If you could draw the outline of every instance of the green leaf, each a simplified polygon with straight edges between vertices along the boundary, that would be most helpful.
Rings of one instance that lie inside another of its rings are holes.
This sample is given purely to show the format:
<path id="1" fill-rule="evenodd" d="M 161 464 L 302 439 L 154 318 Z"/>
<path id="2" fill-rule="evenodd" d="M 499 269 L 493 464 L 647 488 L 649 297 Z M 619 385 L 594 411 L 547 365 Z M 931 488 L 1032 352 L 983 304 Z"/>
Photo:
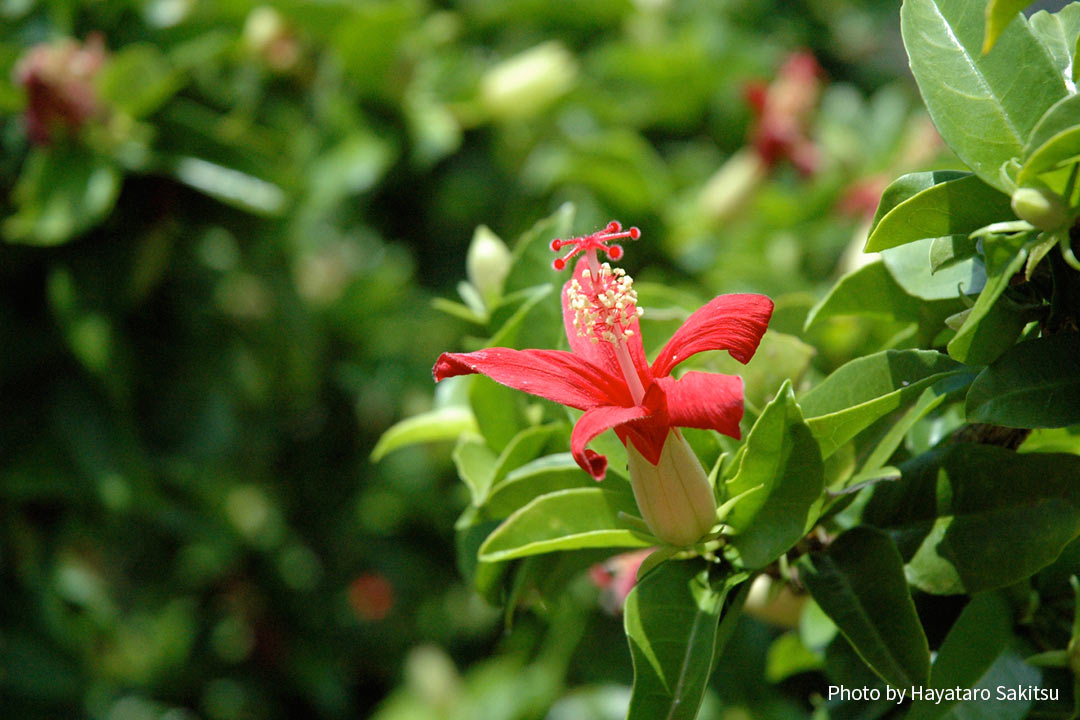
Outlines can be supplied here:
<path id="1" fill-rule="evenodd" d="M 760 486 L 764 486 L 736 503 L 724 521 L 736 531 L 730 542 L 738 551 L 745 567 L 756 568 L 767 565 L 789 549 L 806 533 L 817 517 L 811 511 L 821 498 L 824 484 L 824 472 L 821 454 L 795 400 L 791 382 L 786 381 L 775 398 L 762 412 L 748 435 L 738 472 L 727 484 L 726 496 L 734 497 Z"/>
<path id="2" fill-rule="evenodd" d="M 1027 258 L 1026 235 L 1021 234 L 1014 237 L 1004 236 L 990 236 L 983 239 L 987 279 L 986 284 L 960 329 L 947 346 L 949 355 L 959 361 L 975 365 L 991 362 L 1013 344 L 1026 323 L 1024 315 L 1006 298 L 1001 297 L 1007 288 L 1013 276 L 1022 269 Z"/>
<path id="3" fill-rule="evenodd" d="M 919 421 L 947 400 L 951 400 L 967 389 L 975 377 L 973 373 L 961 372 L 947 375 L 925 389 L 914 403 L 899 419 L 892 423 L 885 435 L 879 440 L 862 464 L 857 475 L 846 484 L 851 485 L 872 478 L 868 477 L 882 470 L 903 441 L 909 430 Z M 888 472 L 889 477 L 899 473 Z"/>
<path id="4" fill-rule="evenodd" d="M 103 99 L 112 106 L 137 119 L 150 115 L 174 94 L 180 87 L 182 83 L 179 73 L 172 69 L 164 55 L 154 45 L 138 43 L 127 45 L 111 56 L 97 78 L 97 85 Z"/>
<path id="5" fill-rule="evenodd" d="M 634 665 L 634 683 L 627 720 L 694 720 L 698 714 L 715 658 L 730 632 L 739 613 L 741 602 L 732 603 L 725 612 L 725 600 L 730 591 L 745 576 L 728 576 L 710 580 L 708 570 L 702 570 L 698 561 L 666 562 L 649 574 L 636 585 L 626 600 L 624 622 Z"/>
<path id="6" fill-rule="evenodd" d="M 459 476 L 469 489 L 472 504 L 478 507 L 484 504 L 491 487 L 493 474 L 496 462 L 496 456 L 482 441 L 467 437 L 462 439 L 455 448 L 452 456 Z"/>
<path id="7" fill-rule="evenodd" d="M 36 148 L 29 154 L 12 194 L 18 211 L 3 222 L 3 231 L 7 241 L 43 246 L 60 245 L 98 224 L 111 212 L 120 189 L 121 175 L 113 161 L 79 147 L 60 145 L 47 148 Z"/>
<path id="8" fill-rule="evenodd" d="M 935 238 L 931 241 L 930 254 L 930 272 L 935 273 L 939 270 L 952 264 L 974 256 L 977 251 L 978 241 L 966 235 L 955 235 Z"/>
<path id="9" fill-rule="evenodd" d="M 627 492 L 598 487 L 561 490 L 537 497 L 504 520 L 480 547 L 479 556 L 482 561 L 500 561 L 555 551 L 593 547 L 647 547 L 650 543 L 628 528 L 618 517 L 619 512 L 633 515 L 637 513 L 633 496 Z"/>
<path id="10" fill-rule="evenodd" d="M 562 423 L 552 423 L 544 425 L 526 428 L 517 433 L 506 446 L 500 454 L 493 470 L 492 482 L 497 483 L 505 478 L 511 471 L 536 458 L 554 434 L 565 427 Z"/>
<path id="11" fill-rule="evenodd" d="M 557 211 L 550 216 L 539 221 L 519 237 L 513 248 L 513 262 L 504 286 L 504 293 L 509 293 L 526 288 L 550 283 L 560 277 L 551 267 L 555 256 L 550 247 L 551 240 L 557 237 L 564 238 L 570 234 L 575 212 L 574 206 L 570 203 L 564 203 Z"/>
<path id="12" fill-rule="evenodd" d="M 1063 99 L 1050 108 L 1035 127 L 1024 149 L 1023 163 L 1017 177 L 1017 183 L 1023 185 L 1029 183 L 1041 174 L 1056 169 L 1070 161 L 1075 161 L 1080 154 L 1080 95 L 1073 94 Z"/>
<path id="13" fill-rule="evenodd" d="M 519 467 L 509 473 L 503 481 L 495 484 L 484 507 L 486 513 L 493 517 L 505 517 L 538 496 L 560 490 L 574 488 L 596 487 L 595 481 L 577 465 L 570 453 L 560 453 L 542 457 Z"/>
<path id="14" fill-rule="evenodd" d="M 818 304 L 812 308 L 806 320 L 805 328 L 809 329 L 827 319 L 838 316 L 855 315 L 886 321 L 918 324 L 921 333 L 928 342 L 941 330 L 944 319 L 964 307 L 959 300 L 924 301 L 914 297 L 903 290 L 880 260 L 864 266 L 842 278 Z"/>
<path id="15" fill-rule="evenodd" d="M 862 512 L 862 522 L 890 531 L 906 561 L 909 582 L 924 591 L 937 594 L 975 593 L 1003 587 L 1025 579 L 1052 562 L 1067 544 L 1080 534 L 1080 488 L 1075 481 L 1080 475 L 1080 456 L 1057 454 L 1019 454 L 996 446 L 957 444 L 924 454 L 901 466 L 902 481 L 876 485 Z"/>
<path id="16" fill-rule="evenodd" d="M 777 683 L 791 676 L 801 673 L 819 670 L 824 667 L 824 658 L 806 648 L 803 644 L 798 633 L 794 631 L 790 631 L 778 637 L 769 647 L 766 660 L 765 676 L 770 683 Z"/>
<path id="17" fill-rule="evenodd" d="M 197 157 L 185 156 L 169 160 L 167 167 L 178 181 L 223 203 L 247 212 L 264 216 L 278 216 L 285 210 L 286 198 L 284 191 L 277 185 L 239 170 Z"/>
<path id="18" fill-rule="evenodd" d="M 987 593 L 974 597 L 954 623 L 939 650 L 932 666 L 929 687 L 936 690 L 973 687 L 1012 643 L 1012 613 L 1006 601 L 997 593 Z M 932 720 L 943 716 L 955 705 L 956 701 L 932 701 L 923 699 L 913 701 L 907 720 Z"/>
<path id="19" fill-rule="evenodd" d="M 391 451 L 411 445 L 427 442 L 455 439 L 465 432 L 475 432 L 477 428 L 475 417 L 467 407 L 447 407 L 434 410 L 402 420 L 385 431 L 376 444 L 370 455 L 372 462 L 377 462 Z"/>
<path id="20" fill-rule="evenodd" d="M 966 235 L 988 224 L 1014 217 L 1009 196 L 974 175 L 952 171 L 936 171 L 915 173 L 903 176 L 892 183 L 885 191 L 865 247 L 865 252 L 875 252 L 923 239 L 954 235 Z"/>
<path id="21" fill-rule="evenodd" d="M 827 458 L 840 447 L 883 416 L 916 399 L 923 390 L 948 375 L 961 371 L 963 367 L 940 352 L 926 350 L 888 350 L 851 361 L 838 369 L 818 385 L 803 395 L 800 401 L 809 426 L 821 446 L 822 457 Z"/>
<path id="22" fill-rule="evenodd" d="M 901 26 L 911 68 L 931 116 L 943 139 L 974 172 L 991 186 L 1008 191 L 998 171 L 1005 162 L 1020 155 L 1030 132 L 1044 112 L 1067 93 L 1064 78 L 1049 51 L 1033 34 L 1026 20 L 1018 17 L 998 38 L 996 52 L 981 55 L 986 6 L 983 0 L 905 0 L 901 10 Z"/>
<path id="23" fill-rule="evenodd" d="M 1080 422 L 1080 336 L 1075 333 L 1062 333 L 1023 342 L 1002 355 L 976 378 L 967 396 L 966 411 L 970 420 L 1011 427 L 1032 428 L 1063 427 Z"/>
<path id="24" fill-rule="evenodd" d="M 831 618 L 859 655 L 881 678 L 894 687 L 901 688 L 927 684 L 930 663 L 928 642 L 920 623 L 904 577 L 903 561 L 893 542 L 885 533 L 866 527 L 856 527 L 842 534 L 822 553 L 805 556 L 799 561 L 800 578 L 823 611 Z"/>
<path id="25" fill-rule="evenodd" d="M 982 258 L 977 256 L 955 262 L 932 273 L 930 255 L 933 243 L 941 238 L 928 238 L 886 250 L 881 253 L 884 264 L 897 283 L 910 295 L 925 300 L 937 300 L 954 299 L 961 295 L 969 295 L 979 292 L 985 284 L 986 276 Z"/>
<path id="26" fill-rule="evenodd" d="M 985 14 L 986 18 L 984 38 L 982 49 L 983 54 L 989 53 L 1000 35 L 1005 29 L 1032 0 L 990 0 L 986 8 Z"/>
<path id="27" fill-rule="evenodd" d="M 1075 84 L 1080 76 L 1080 72 L 1073 60 L 1077 53 L 1077 41 L 1080 36 L 1080 5 L 1070 3 L 1054 14 L 1043 10 L 1029 17 L 1029 25 L 1037 38 L 1047 49 L 1053 58 L 1060 72 L 1074 84 L 1069 89 L 1075 92 Z"/>
<path id="28" fill-rule="evenodd" d="M 524 426 L 520 405 L 524 396 L 519 392 L 496 382 L 485 376 L 477 375 L 472 378 L 472 383 L 469 390 L 469 403 L 472 408 L 479 431 L 484 437 L 491 448 L 498 452 L 502 452 Z"/>

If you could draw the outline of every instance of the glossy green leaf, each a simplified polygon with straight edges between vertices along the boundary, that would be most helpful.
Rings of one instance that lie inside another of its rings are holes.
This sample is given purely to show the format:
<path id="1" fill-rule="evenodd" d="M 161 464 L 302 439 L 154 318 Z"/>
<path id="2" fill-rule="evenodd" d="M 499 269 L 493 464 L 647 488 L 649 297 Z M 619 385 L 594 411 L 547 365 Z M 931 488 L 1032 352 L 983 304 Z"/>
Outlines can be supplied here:
<path id="1" fill-rule="evenodd" d="M 904 291 L 888 271 L 881 260 L 866 265 L 843 277 L 818 304 L 813 307 L 807 317 L 805 328 L 809 329 L 832 317 L 854 315 L 887 321 L 917 324 L 921 334 L 929 341 L 941 330 L 945 318 L 963 308 L 963 304 L 958 300 L 927 301 L 918 299 Z"/>
<path id="2" fill-rule="evenodd" d="M 28 155 L 12 195 L 17 212 L 5 220 L 2 227 L 5 238 L 11 242 L 45 246 L 60 245 L 98 224 L 112 209 L 120 190 L 121 176 L 113 161 L 76 146 L 56 146 L 35 149 Z"/>
<path id="3" fill-rule="evenodd" d="M 1010 24 L 998 38 L 994 52 L 983 56 L 981 49 L 984 32 L 986 3 L 981 0 L 905 0 L 901 10 L 902 32 L 912 70 L 933 121 L 945 141 L 968 166 L 989 185 L 1008 191 L 998 171 L 1005 162 L 1020 155 L 1033 127 L 1048 108 L 1067 94 L 1064 78 L 1046 47 L 1033 34 L 1026 20 L 1019 18 Z M 1017 83 L 1018 58 L 1022 58 L 1023 82 Z"/>
<path id="4" fill-rule="evenodd" d="M 538 458 L 509 472 L 503 481 L 495 484 L 485 505 L 485 512 L 494 517 L 505 517 L 535 498 L 541 495 L 564 489 L 596 487 L 596 482 L 578 466 L 570 453 L 559 453 Z"/>
<path id="5" fill-rule="evenodd" d="M 954 299 L 961 295 L 971 295 L 980 291 L 986 282 L 986 274 L 981 256 L 975 256 L 953 262 L 935 272 L 931 272 L 930 252 L 933 244 L 938 238 L 928 238 L 886 250 L 881 253 L 884 264 L 897 283 L 910 295 L 925 300 L 937 300 Z"/>
<path id="6" fill-rule="evenodd" d="M 966 235 L 954 235 L 935 238 L 931 241 L 930 254 L 930 272 L 935 273 L 939 270 L 952 264 L 974 256 L 977 251 L 977 240 Z"/>
<path id="7" fill-rule="evenodd" d="M 505 478 L 511 471 L 536 458 L 555 433 L 565 427 L 561 422 L 525 428 L 516 434 L 501 452 L 493 469 L 492 483 L 497 483 Z"/>
<path id="8" fill-rule="evenodd" d="M 1055 169 L 1080 157 L 1080 95 L 1074 94 L 1062 99 L 1049 109 L 1033 130 L 1024 150 L 1023 163 L 1017 177 L 1017 182 L 1022 185 L 1032 181 L 1041 174 Z"/>
<path id="9" fill-rule="evenodd" d="M 1035 428 L 1062 427 L 1080 422 L 1080 337 L 1075 333 L 1062 333 L 1023 342 L 1001 356 L 977 377 L 968 394 L 966 408 L 969 420 L 1011 427 Z"/>
<path id="10" fill-rule="evenodd" d="M 459 476 L 469 489 L 473 505 L 478 507 L 484 503 L 490 491 L 496 460 L 496 456 L 483 441 L 470 437 L 464 437 L 457 445 L 453 454 L 453 459 Z"/>
<path id="11" fill-rule="evenodd" d="M 520 392 L 495 382 L 486 376 L 476 375 L 471 378 L 472 383 L 469 389 L 469 403 L 474 413 L 477 427 L 489 446 L 497 452 L 502 452 L 525 425 L 520 408 L 524 397 Z"/>
<path id="12" fill-rule="evenodd" d="M 480 547 L 479 556 L 482 561 L 501 561 L 554 551 L 594 547 L 647 547 L 650 543 L 630 529 L 629 525 L 617 517 L 620 512 L 632 515 L 637 513 L 633 497 L 629 492 L 611 490 L 601 487 L 562 490 L 539 496 L 504 520 Z"/>
<path id="13" fill-rule="evenodd" d="M 791 383 L 786 381 L 771 404 L 765 407 L 747 437 L 737 473 L 726 485 L 726 497 L 733 497 L 762 486 L 736 503 L 724 521 L 736 531 L 730 541 L 746 567 L 757 568 L 768 564 L 785 552 L 805 534 L 816 519 L 811 510 L 821 497 L 824 484 L 824 471 L 820 451 L 795 399 Z"/>
<path id="14" fill-rule="evenodd" d="M 965 391 L 974 379 L 974 373 L 959 372 L 952 374 L 948 374 L 922 391 L 918 398 L 902 416 L 892 424 L 866 457 L 859 469 L 859 473 L 848 484 L 853 484 L 867 480 L 869 475 L 881 471 L 903 441 L 909 430 L 919 421 L 947 401 L 951 401 Z M 889 472 L 889 476 L 900 474 Z"/>
<path id="15" fill-rule="evenodd" d="M 1075 84 L 1080 77 L 1080 72 L 1073 60 L 1077 53 L 1077 40 L 1080 35 L 1080 5 L 1070 3 L 1054 14 L 1044 10 L 1033 14 L 1029 19 L 1030 28 L 1037 38 L 1048 50 L 1063 76 L 1072 81 L 1073 85 L 1070 89 L 1075 93 Z"/>
<path id="16" fill-rule="evenodd" d="M 1012 641 L 1012 613 L 1008 604 L 999 593 L 985 593 L 972 599 L 954 623 L 939 650 L 931 668 L 929 687 L 936 690 L 973 687 L 1008 648 Z M 948 700 L 936 701 L 922 699 L 913 701 L 908 720 L 931 720 L 944 716 L 957 702 Z"/>
<path id="17" fill-rule="evenodd" d="M 927 684 L 930 661 L 928 643 L 907 587 L 902 559 L 893 542 L 885 533 L 866 527 L 858 527 L 847 531 L 836 539 L 825 552 L 805 556 L 799 561 L 800 579 L 810 591 L 815 601 L 831 619 L 863 660 L 887 683 L 900 688 Z"/>
<path id="18" fill-rule="evenodd" d="M 739 611 L 738 603 L 733 603 L 725 609 L 725 600 L 735 584 L 745 578 L 729 576 L 714 578 L 696 561 L 666 562 L 640 581 L 627 598 L 624 610 L 624 627 L 630 646 L 634 669 L 634 683 L 627 720 L 694 720 L 697 716 L 716 656 L 729 635 Z"/>
<path id="19" fill-rule="evenodd" d="M 1005 29 L 1032 0 L 990 0 L 986 8 L 985 14 L 986 18 L 984 38 L 982 49 L 983 54 L 989 53 L 998 38 Z"/>
<path id="20" fill-rule="evenodd" d="M 822 456 L 827 458 L 840 447 L 882 417 L 916 399 L 923 390 L 949 374 L 959 372 L 963 367 L 940 352 L 919 350 L 888 350 L 851 361 L 840 368 L 801 397 L 800 402 L 810 428 L 822 448 Z"/>
<path id="21" fill-rule="evenodd" d="M 991 362 L 1013 344 L 1026 323 L 1024 315 L 1005 298 L 1001 297 L 1014 275 L 1022 269 L 1027 258 L 1026 236 L 1020 235 L 1015 237 L 1001 236 L 991 236 L 983 239 L 987 279 L 986 284 L 960 329 L 947 347 L 950 356 L 959 361 L 975 365 Z"/>
<path id="22" fill-rule="evenodd" d="M 886 190 L 865 246 L 865 252 L 879 251 L 923 239 L 954 235 L 966 235 L 986 225 L 1013 217 L 1009 196 L 974 175 L 949 171 L 915 173 L 903 176 L 891 184 Z"/>
<path id="23" fill-rule="evenodd" d="M 407 446 L 427 442 L 455 439 L 465 432 L 475 432 L 477 428 L 475 417 L 470 409 L 463 407 L 446 407 L 417 415 L 398 422 L 383 433 L 371 453 L 371 460 L 376 463 L 389 452 Z"/>
<path id="24" fill-rule="evenodd" d="M 902 481 L 877 485 L 862 511 L 862 522 L 890 531 L 907 563 L 907 579 L 918 588 L 934 594 L 975 593 L 1007 586 L 1030 576 L 1053 561 L 1067 544 L 1080 534 L 1080 488 L 1075 481 L 1080 475 L 1080 456 L 1058 454 L 1022 454 L 990 445 L 955 444 L 924 454 L 901 466 Z"/>

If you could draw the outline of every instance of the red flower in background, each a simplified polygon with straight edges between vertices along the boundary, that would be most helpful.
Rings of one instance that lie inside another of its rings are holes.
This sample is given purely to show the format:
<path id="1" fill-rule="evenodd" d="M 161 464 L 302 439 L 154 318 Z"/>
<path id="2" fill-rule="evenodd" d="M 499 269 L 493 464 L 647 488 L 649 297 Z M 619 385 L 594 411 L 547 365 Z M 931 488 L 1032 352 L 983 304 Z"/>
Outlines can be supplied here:
<path id="1" fill-rule="evenodd" d="M 26 113 L 27 128 L 31 141 L 37 144 L 48 144 L 56 130 L 63 128 L 75 133 L 88 120 L 101 111 L 94 79 L 105 62 L 104 42 L 100 34 L 91 34 L 82 46 L 70 38 L 55 43 L 35 45 L 17 64 L 14 73 L 17 83 L 26 89 L 28 99 Z"/>
<path id="2" fill-rule="evenodd" d="M 766 166 L 772 167 L 782 160 L 790 161 L 802 174 L 809 175 L 816 170 L 818 163 L 818 151 L 808 134 L 808 126 L 821 94 L 821 69 L 814 57 L 808 51 L 791 54 L 780 69 L 777 77 L 771 84 L 753 83 L 747 86 L 744 94 L 756 117 L 756 122 L 751 131 L 751 143 Z"/>
<path id="3" fill-rule="evenodd" d="M 575 249 L 555 263 L 558 269 L 575 253 L 585 252 L 562 291 L 563 320 L 571 351 L 495 348 L 469 353 L 443 353 L 432 370 L 436 381 L 452 376 L 481 373 L 504 385 L 584 411 L 573 429 L 570 448 L 577 463 L 598 481 L 605 477 L 607 459 L 586 447 L 593 438 L 611 427 L 628 449 L 632 481 L 639 507 L 656 536 L 673 544 L 689 544 L 702 536 L 715 522 L 715 499 L 697 460 L 675 428 L 684 427 L 710 429 L 738 438 L 743 409 L 743 389 L 741 377 L 690 371 L 677 380 L 670 375 L 674 367 L 693 355 L 708 350 L 728 350 L 738 361 L 746 363 L 755 352 L 772 313 L 773 302 L 763 295 L 739 294 L 720 295 L 692 314 L 661 350 L 651 365 L 646 360 L 640 333 L 637 297 L 630 278 L 620 269 L 598 263 L 598 250 L 614 259 L 622 256 L 622 247 L 606 245 L 613 239 L 639 236 L 636 227 L 624 232 L 614 220 L 602 231 L 580 238 L 552 241 L 554 251 L 570 245 Z M 685 513 L 669 512 L 685 496 L 694 516 L 689 524 Z M 663 515 L 674 515 L 673 529 L 664 529 Z M 681 488 L 676 502 L 667 496 L 676 485 Z"/>

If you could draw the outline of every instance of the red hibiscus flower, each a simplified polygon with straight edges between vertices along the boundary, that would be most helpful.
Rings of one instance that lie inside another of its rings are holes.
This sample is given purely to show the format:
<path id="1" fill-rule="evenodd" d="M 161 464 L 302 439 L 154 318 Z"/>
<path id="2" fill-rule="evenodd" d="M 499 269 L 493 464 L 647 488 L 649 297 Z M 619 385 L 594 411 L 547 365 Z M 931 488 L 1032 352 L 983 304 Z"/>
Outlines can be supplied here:
<path id="1" fill-rule="evenodd" d="M 774 305 L 768 297 L 752 294 L 719 295 L 691 315 L 649 365 L 644 354 L 638 318 L 641 313 L 631 279 L 620 269 L 598 261 L 598 250 L 615 260 L 622 256 L 622 247 L 607 244 L 618 238 L 639 236 L 636 227 L 625 231 L 614 221 L 603 230 L 584 237 L 551 242 L 554 250 L 572 246 L 571 252 L 554 262 L 559 270 L 573 254 L 585 253 L 562 291 L 563 319 L 571 351 L 493 348 L 470 353 L 443 353 L 433 368 L 434 380 L 479 372 L 504 385 L 585 411 L 573 428 L 570 447 L 577 463 L 597 481 L 604 478 L 607 459 L 586 447 L 592 439 L 612 427 L 629 452 L 632 482 L 637 464 L 646 474 L 659 472 L 653 490 L 634 490 L 647 523 L 656 531 L 645 506 L 670 506 L 671 472 L 682 473 L 688 461 L 700 467 L 676 427 L 709 428 L 738 439 L 743 411 L 742 378 L 714 373 L 688 372 L 678 379 L 671 377 L 672 369 L 692 355 L 709 350 L 726 350 L 743 364 L 752 357 L 767 326 Z M 682 494 L 702 496 L 693 504 L 699 517 L 691 533 L 715 523 L 715 505 L 710 487 L 707 502 L 703 490 L 684 490 Z M 703 535 L 699 534 L 674 544 L 688 544 Z M 637 455 L 653 467 L 643 466 Z"/>

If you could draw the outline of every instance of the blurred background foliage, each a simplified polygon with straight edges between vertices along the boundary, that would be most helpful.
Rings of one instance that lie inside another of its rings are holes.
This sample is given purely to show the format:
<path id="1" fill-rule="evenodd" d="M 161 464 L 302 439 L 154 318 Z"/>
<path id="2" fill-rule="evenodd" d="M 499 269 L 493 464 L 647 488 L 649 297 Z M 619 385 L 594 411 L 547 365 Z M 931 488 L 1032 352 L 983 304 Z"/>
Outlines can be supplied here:
<path id="1" fill-rule="evenodd" d="M 465 286 L 462 306 L 432 299 L 453 295 L 478 225 L 508 240 L 570 202 L 575 232 L 588 232 L 615 217 L 644 229 L 626 258 L 644 296 L 699 298 L 731 290 L 763 291 L 778 300 L 774 329 L 801 336 L 810 374 L 821 375 L 862 352 L 892 344 L 903 325 L 878 318 L 838 318 L 801 333 L 805 314 L 844 267 L 851 268 L 883 184 L 901 172 L 941 165 L 941 147 L 908 80 L 895 3 L 734 0 L 594 0 L 302 1 L 259 5 L 239 0 L 3 0 L 0 4 L 0 398 L 0 705 L 6 718 L 276 718 L 607 718 L 625 706 L 631 664 L 612 599 L 584 577 L 562 605 L 520 614 L 509 633 L 500 614 L 460 581 L 453 544 L 453 521 L 468 501 L 443 443 L 368 460 L 377 439 L 393 421 L 431 407 L 430 366 L 439 352 L 481 343 L 483 300 Z M 780 630 L 747 618 L 723 659 L 701 717 L 788 717 L 809 713 L 822 676 L 798 674 L 814 657 L 768 650 Z M 524 345 L 550 346 L 555 328 L 525 328 Z"/>

